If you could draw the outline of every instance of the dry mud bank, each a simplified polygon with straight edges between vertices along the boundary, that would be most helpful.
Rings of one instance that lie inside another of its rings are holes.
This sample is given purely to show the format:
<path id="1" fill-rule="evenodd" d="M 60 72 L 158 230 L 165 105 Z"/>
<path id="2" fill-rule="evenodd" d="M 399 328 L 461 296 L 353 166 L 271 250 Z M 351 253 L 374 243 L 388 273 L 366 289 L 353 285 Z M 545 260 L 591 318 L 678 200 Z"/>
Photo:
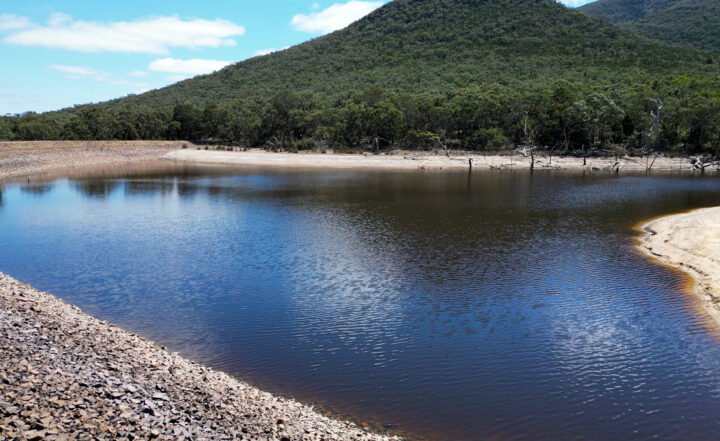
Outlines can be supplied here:
<path id="1" fill-rule="evenodd" d="M 296 401 L 276 397 L 223 374 L 191 362 L 133 334 L 84 314 L 77 308 L 0 273 L 0 439 L 15 440 L 124 439 L 267 440 L 387 440 L 396 439 L 362 430 L 351 423 L 331 419 Z"/>
<path id="2" fill-rule="evenodd" d="M 695 292 L 700 298 L 705 308 L 720 326 L 720 207 L 712 207 L 659 218 L 645 224 L 641 227 L 645 234 L 640 240 L 639 246 L 642 251 L 666 264 L 680 269 L 691 275 L 696 282 Z"/>
<path id="3" fill-rule="evenodd" d="M 531 169 L 531 158 L 520 155 L 503 156 L 497 155 L 457 154 L 449 157 L 421 152 L 397 152 L 379 155 L 363 154 L 274 153 L 261 150 L 237 151 L 224 151 L 186 149 L 169 152 L 163 158 L 181 162 L 238 165 L 258 167 L 311 168 L 324 169 L 387 169 L 408 170 L 419 169 L 436 170 L 469 169 L 471 159 L 473 169 Z M 550 169 L 608 171 L 614 170 L 617 160 L 613 158 L 591 158 L 563 157 L 550 157 L 537 155 L 534 164 L 534 169 Z M 651 170 L 674 171 L 691 171 L 691 161 L 686 158 L 672 158 L 658 157 L 654 163 Z M 645 158 L 621 158 L 617 166 L 622 171 L 645 171 L 648 163 Z"/>
<path id="4" fill-rule="evenodd" d="M 139 163 L 159 159 L 169 151 L 179 149 L 188 144 L 184 142 L 166 141 L 43 141 L 29 142 L 0 142 L 0 180 L 36 175 L 53 171 L 82 167 L 101 165 Z"/>

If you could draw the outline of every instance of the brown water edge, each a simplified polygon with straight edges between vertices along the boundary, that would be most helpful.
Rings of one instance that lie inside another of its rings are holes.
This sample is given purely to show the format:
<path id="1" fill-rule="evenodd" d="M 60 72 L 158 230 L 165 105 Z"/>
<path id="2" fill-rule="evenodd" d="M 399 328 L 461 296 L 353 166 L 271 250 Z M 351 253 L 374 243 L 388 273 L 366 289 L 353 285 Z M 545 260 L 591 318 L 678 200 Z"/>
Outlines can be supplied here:
<path id="1" fill-rule="evenodd" d="M 105 178 L 121 178 L 144 173 L 153 175 L 181 171 L 202 170 L 203 172 L 214 171 L 220 174 L 236 171 L 278 174 L 285 172 L 303 172 L 326 173 L 353 171 L 359 173 L 399 173 L 464 174 L 468 176 L 491 173 L 518 173 L 568 175 L 583 176 L 587 175 L 600 176 L 691 176 L 697 174 L 688 169 L 664 169 L 647 172 L 635 169 L 628 169 L 617 172 L 609 170 L 594 170 L 590 168 L 537 168 L 533 170 L 526 168 L 514 168 L 492 169 L 475 167 L 471 170 L 443 168 L 363 168 L 352 170 L 327 168 L 305 165 L 299 165 L 288 167 L 251 164 L 191 161 L 179 161 L 163 158 L 143 159 L 124 162 L 99 163 L 58 167 L 47 170 L 39 170 L 32 173 L 4 177 L 0 175 L 0 184 L 49 182 L 61 179 L 75 180 Z M 706 173 L 720 174 L 720 170 Z"/>
<path id="2" fill-rule="evenodd" d="M 88 164 L 80 166 L 67 166 L 20 176 L 11 176 L 7 178 L 0 178 L 0 184 L 27 183 L 37 183 L 54 181 L 60 179 L 80 180 L 85 179 L 110 178 L 121 178 L 129 174 L 142 173 L 162 173 L 176 171 L 191 168 L 191 165 L 176 164 L 160 159 L 133 162 L 102 164 Z"/>
<path id="3" fill-rule="evenodd" d="M 632 248 L 637 255 L 649 260 L 655 264 L 664 268 L 675 275 L 678 279 L 682 280 L 682 287 L 683 299 L 691 305 L 697 319 L 698 318 L 705 332 L 710 335 L 720 344 L 720 327 L 718 322 L 704 303 L 699 291 L 701 287 L 700 275 L 694 271 L 691 267 L 674 265 L 666 261 L 654 254 L 644 246 L 643 240 L 653 234 L 647 228 L 652 224 L 661 219 L 672 216 L 689 214 L 695 211 L 707 208 L 712 208 L 712 206 L 706 206 L 657 216 L 634 225 L 633 230 L 638 233 L 635 238 L 635 244 Z"/>

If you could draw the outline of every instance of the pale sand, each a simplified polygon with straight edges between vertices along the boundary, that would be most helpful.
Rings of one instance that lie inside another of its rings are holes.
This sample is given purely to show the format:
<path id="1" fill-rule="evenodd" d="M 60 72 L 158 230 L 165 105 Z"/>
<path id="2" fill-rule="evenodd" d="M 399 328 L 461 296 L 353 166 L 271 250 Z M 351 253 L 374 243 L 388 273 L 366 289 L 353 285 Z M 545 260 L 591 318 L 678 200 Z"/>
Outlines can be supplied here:
<path id="1" fill-rule="evenodd" d="M 42 141 L 38 142 L 0 142 L 0 180 L 36 179 L 43 174 L 74 173 L 81 169 L 89 170 L 104 166 L 150 164 L 159 159 L 190 163 L 229 165 L 259 167 L 326 169 L 446 170 L 467 170 L 471 158 L 474 170 L 530 169 L 531 159 L 516 153 L 505 155 L 485 155 L 476 153 L 454 152 L 450 157 L 430 152 L 395 151 L 378 155 L 366 154 L 273 153 L 258 149 L 246 151 L 226 151 L 208 150 L 184 141 Z M 535 156 L 535 170 L 556 169 L 586 171 L 612 171 L 617 160 L 613 158 L 587 158 L 585 165 L 582 158 L 554 156 L 550 159 L 545 152 Z M 658 157 L 651 170 L 658 171 L 691 171 L 691 161 L 686 158 L 672 158 Z M 647 158 L 626 157 L 619 160 L 619 171 L 646 171 Z"/>
<path id="2" fill-rule="evenodd" d="M 308 168 L 339 169 L 452 170 L 469 170 L 469 159 L 472 159 L 474 170 L 490 169 L 530 169 L 530 158 L 518 154 L 507 156 L 457 153 L 448 158 L 444 155 L 421 152 L 396 152 L 381 155 L 363 154 L 273 153 L 255 149 L 247 151 L 224 151 L 185 149 L 168 152 L 163 158 L 169 160 L 195 163 L 239 165 L 254 167 Z M 535 160 L 535 169 L 548 169 L 610 171 L 616 162 L 615 158 L 588 158 L 585 166 L 581 157 L 551 157 L 536 155 Z M 660 157 L 655 161 L 652 170 L 663 171 L 691 171 L 690 159 L 685 158 L 670 158 Z M 646 171 L 646 159 L 630 157 L 621 159 L 619 169 L 623 171 Z"/>
<path id="3" fill-rule="evenodd" d="M 695 291 L 711 316 L 720 324 L 720 207 L 712 207 L 660 218 L 649 222 L 641 227 L 646 234 L 640 240 L 640 247 L 642 251 L 666 264 L 680 269 L 691 275 L 696 282 Z"/>
<path id="4" fill-rule="evenodd" d="M 170 141 L 29 141 L 27 142 L 0 142 L 0 180 L 15 180 L 25 177 L 36 177 L 41 174 L 97 166 L 136 164 L 157 160 L 169 151 L 181 148 L 190 144 L 186 142 Z"/>

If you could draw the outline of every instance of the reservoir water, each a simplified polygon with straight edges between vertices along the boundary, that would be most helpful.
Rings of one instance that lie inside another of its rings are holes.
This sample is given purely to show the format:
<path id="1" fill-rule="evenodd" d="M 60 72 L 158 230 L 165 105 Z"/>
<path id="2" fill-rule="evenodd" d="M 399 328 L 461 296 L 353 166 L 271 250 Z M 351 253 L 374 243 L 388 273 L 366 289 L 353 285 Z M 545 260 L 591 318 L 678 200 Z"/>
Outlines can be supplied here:
<path id="1" fill-rule="evenodd" d="M 122 171 L 95 177 L 4 185 L 0 193 L 0 271 L 79 306 L 86 312 L 144 336 L 186 356 L 278 393 L 322 406 L 327 411 L 429 439 L 452 440 L 719 440 L 720 436 L 720 340 L 717 328 L 688 293 L 685 276 L 651 261 L 633 249 L 637 223 L 659 215 L 720 204 L 719 178 L 671 175 L 639 176 L 519 171 L 456 173 L 342 171 L 288 172 L 169 165 L 155 171 Z"/>

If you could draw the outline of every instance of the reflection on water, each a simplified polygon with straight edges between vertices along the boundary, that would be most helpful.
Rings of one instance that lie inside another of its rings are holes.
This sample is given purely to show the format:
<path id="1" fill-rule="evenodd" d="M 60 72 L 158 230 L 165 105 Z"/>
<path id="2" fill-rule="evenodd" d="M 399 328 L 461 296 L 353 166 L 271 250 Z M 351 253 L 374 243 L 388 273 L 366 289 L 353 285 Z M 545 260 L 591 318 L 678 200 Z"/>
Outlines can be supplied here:
<path id="1" fill-rule="evenodd" d="M 184 354 L 268 388 L 354 416 L 430 438 L 453 440 L 606 440 L 629 439 L 715 440 L 720 438 L 720 345 L 711 322 L 683 290 L 683 276 L 650 262 L 632 250 L 634 223 L 657 215 L 720 203 L 720 184 L 716 179 L 681 176 L 602 176 L 540 172 L 467 173 L 276 172 L 188 167 L 167 169 L 151 171 L 5 187 L 0 212 L 0 270 L 55 294 L 95 315 L 142 334 Z"/>
<path id="2" fill-rule="evenodd" d="M 104 180 L 100 181 L 96 180 L 82 180 L 73 182 L 75 189 L 79 192 L 88 197 L 102 199 L 108 197 L 113 190 L 119 185 L 119 181 L 109 180 Z"/>
<path id="3" fill-rule="evenodd" d="M 44 183 L 30 183 L 20 186 L 20 190 L 23 192 L 28 193 L 41 195 L 51 190 L 54 187 L 50 184 Z"/>

